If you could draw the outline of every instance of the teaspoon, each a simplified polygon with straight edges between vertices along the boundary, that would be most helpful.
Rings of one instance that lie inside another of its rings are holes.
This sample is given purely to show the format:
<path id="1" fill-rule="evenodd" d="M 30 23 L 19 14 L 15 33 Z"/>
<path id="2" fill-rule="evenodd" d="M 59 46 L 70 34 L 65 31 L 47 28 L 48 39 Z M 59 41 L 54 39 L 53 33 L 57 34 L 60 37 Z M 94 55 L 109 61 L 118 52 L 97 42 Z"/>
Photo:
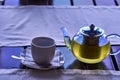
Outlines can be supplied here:
<path id="1" fill-rule="evenodd" d="M 12 55 L 11 57 L 15 59 L 28 61 L 30 62 L 34 62 L 34 61 L 26 59 L 22 57 L 17 57 L 19 56 Z"/>

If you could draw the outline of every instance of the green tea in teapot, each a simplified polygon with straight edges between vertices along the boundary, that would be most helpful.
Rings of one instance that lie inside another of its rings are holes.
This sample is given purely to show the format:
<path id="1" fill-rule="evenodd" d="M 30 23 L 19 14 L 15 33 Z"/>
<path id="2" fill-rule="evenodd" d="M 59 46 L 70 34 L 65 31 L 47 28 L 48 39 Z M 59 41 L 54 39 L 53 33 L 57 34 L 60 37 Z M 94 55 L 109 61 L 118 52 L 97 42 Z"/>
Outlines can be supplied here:
<path id="1" fill-rule="evenodd" d="M 87 63 L 96 63 L 102 61 L 107 55 L 108 57 L 108 55 L 110 51 L 110 43 L 108 43 L 104 45 L 100 46 L 86 45 L 81 45 L 78 43 L 74 41 L 72 42 L 72 46 L 71 50 L 76 58 L 81 61 Z"/>

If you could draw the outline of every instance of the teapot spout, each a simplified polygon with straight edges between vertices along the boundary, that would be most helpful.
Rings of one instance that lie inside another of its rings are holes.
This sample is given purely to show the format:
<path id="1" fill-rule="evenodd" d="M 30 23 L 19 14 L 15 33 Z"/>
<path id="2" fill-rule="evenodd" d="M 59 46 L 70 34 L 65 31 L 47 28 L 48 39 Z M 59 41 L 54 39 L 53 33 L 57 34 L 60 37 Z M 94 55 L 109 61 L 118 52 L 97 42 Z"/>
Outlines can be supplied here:
<path id="1" fill-rule="evenodd" d="M 71 50 L 71 40 L 67 30 L 65 27 L 61 27 L 61 31 L 62 31 L 64 37 L 64 41 L 67 48 Z"/>

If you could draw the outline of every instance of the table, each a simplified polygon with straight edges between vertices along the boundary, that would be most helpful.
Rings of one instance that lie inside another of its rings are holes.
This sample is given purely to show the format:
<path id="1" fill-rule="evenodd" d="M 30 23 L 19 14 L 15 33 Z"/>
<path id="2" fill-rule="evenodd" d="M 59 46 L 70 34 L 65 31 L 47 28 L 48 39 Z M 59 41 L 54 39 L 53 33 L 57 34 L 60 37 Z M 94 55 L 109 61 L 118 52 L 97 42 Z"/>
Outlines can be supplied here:
<path id="1" fill-rule="evenodd" d="M 61 69 L 63 70 L 63 74 L 68 72 L 69 76 L 70 75 L 75 75 L 71 73 L 69 74 L 71 70 L 73 73 L 75 69 L 75 74 L 79 73 L 80 74 L 84 73 L 84 71 L 89 70 L 91 71 L 87 73 L 98 72 L 93 70 L 100 70 L 102 74 L 101 70 L 106 71 L 107 71 L 107 69 L 109 74 L 106 75 L 111 75 L 111 71 L 108 71 L 111 70 L 113 74 L 115 72 L 118 76 L 114 76 L 117 80 L 119 77 L 119 74 L 120 67 L 119 60 L 120 62 L 119 55 L 115 56 L 108 56 L 103 62 L 96 64 L 92 64 L 94 65 L 87 64 L 77 61 L 75 57 L 73 55 L 65 46 L 63 40 L 62 32 L 60 31 L 60 27 L 65 26 L 66 26 L 69 32 L 71 37 L 82 27 L 84 26 L 88 26 L 92 23 L 96 25 L 97 26 L 99 26 L 105 30 L 105 34 L 115 33 L 120 34 L 119 29 L 120 22 L 120 18 L 119 13 L 120 13 L 119 9 L 120 7 L 118 6 L 113 6 L 109 7 L 105 6 L 98 6 L 96 7 L 92 6 L 86 7 L 88 6 L 65 6 L 63 7 L 51 6 L 5 6 L 0 6 L 0 18 L 3 20 L 0 20 L 0 26 L 2 26 L 0 29 L 1 34 L 0 35 L 0 62 L 0 67 L 2 72 L 7 71 L 6 69 L 10 69 L 11 71 L 10 73 L 6 73 L 5 72 L 5 76 L 1 74 L 0 76 L 3 78 L 8 74 L 12 74 L 14 73 L 16 74 L 13 69 L 13 73 L 12 73 L 12 69 L 16 68 L 21 72 L 20 74 L 24 73 L 26 70 L 22 70 L 28 68 L 22 65 L 21 66 L 20 60 L 15 60 L 11 58 L 11 55 L 14 54 L 19 56 L 22 51 L 24 50 L 25 46 L 30 46 L 31 40 L 33 38 L 39 36 L 44 36 L 51 37 L 56 40 L 57 47 L 64 55 L 65 59 L 65 63 L 63 67 L 59 69 L 58 68 L 58 73 L 61 72 Z M 119 44 L 120 44 L 119 39 L 117 40 L 111 39 L 111 43 L 113 50 L 115 50 L 120 47 Z M 98 76 L 94 75 L 97 77 L 101 78 L 101 75 Z M 76 75 L 77 78 L 80 75 Z M 29 70 L 25 73 L 29 72 Z M 80 71 L 83 70 L 83 72 Z M 91 79 L 93 79 L 92 76 Z M 18 69 L 21 68 L 20 70 Z"/>
<path id="2" fill-rule="evenodd" d="M 65 63 L 62 68 L 61 66 L 60 69 L 75 69 L 90 70 L 96 70 L 94 69 L 101 70 L 115 70 L 115 64 L 114 66 L 111 58 L 109 55 L 103 62 L 96 64 L 87 64 L 80 62 L 77 60 L 76 59 L 71 52 L 72 51 L 70 51 L 65 47 L 57 47 L 57 49 L 59 49 L 62 53 L 64 55 Z M 22 47 L 3 47 L 2 46 L 1 51 L 0 55 L 1 54 L 0 58 L 1 56 L 1 61 L 0 68 L 4 69 L 5 68 L 11 69 L 12 68 L 28 68 L 22 65 L 20 60 L 18 60 L 11 58 L 11 55 L 14 55 L 19 56 L 20 54 L 21 53 L 22 53 L 24 48 Z"/>

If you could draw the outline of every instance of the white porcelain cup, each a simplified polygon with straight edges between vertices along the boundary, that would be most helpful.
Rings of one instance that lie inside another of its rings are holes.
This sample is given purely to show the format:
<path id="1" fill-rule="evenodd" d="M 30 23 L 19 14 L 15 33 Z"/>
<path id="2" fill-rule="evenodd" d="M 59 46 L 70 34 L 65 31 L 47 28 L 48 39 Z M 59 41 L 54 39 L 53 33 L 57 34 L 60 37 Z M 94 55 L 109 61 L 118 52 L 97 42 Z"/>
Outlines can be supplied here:
<path id="1" fill-rule="evenodd" d="M 31 48 L 32 56 L 34 60 L 37 64 L 44 65 L 42 66 L 50 65 L 50 63 L 54 56 L 56 47 L 55 41 L 51 38 L 47 37 L 36 37 L 32 39 Z"/>

